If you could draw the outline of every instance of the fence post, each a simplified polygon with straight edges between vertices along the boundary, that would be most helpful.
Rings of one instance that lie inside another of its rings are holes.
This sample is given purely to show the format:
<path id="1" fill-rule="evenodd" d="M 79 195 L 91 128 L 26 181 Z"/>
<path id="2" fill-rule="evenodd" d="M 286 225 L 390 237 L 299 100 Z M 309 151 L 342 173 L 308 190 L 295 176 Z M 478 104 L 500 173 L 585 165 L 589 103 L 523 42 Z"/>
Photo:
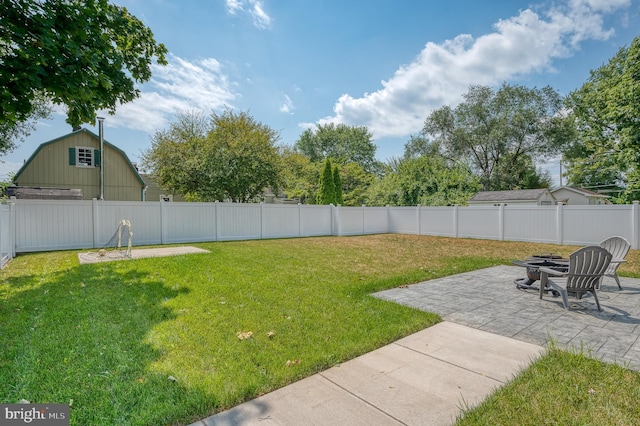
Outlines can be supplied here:
<path id="1" fill-rule="evenodd" d="M 219 201 L 215 199 L 215 241 L 219 241 L 219 234 L 220 222 L 219 205 Z"/>
<path id="2" fill-rule="evenodd" d="M 499 240 L 502 241 L 504 240 L 504 204 L 500 204 L 499 207 Z"/>
<path id="3" fill-rule="evenodd" d="M 364 204 L 362 204 L 362 235 L 365 235 L 365 229 L 366 231 L 365 224 L 365 209 L 366 205 Z"/>
<path id="4" fill-rule="evenodd" d="M 330 234 L 332 236 L 336 234 L 335 221 L 335 217 L 333 216 L 337 213 L 334 212 L 334 208 L 333 204 L 329 204 L 330 218 L 330 227 L 331 225 Z"/>
<path id="5" fill-rule="evenodd" d="M 418 203 L 416 211 L 417 229 L 417 235 L 421 235 L 421 205 L 419 204 Z"/>
<path id="6" fill-rule="evenodd" d="M 10 223 L 11 233 L 10 231 L 11 239 L 11 243 L 10 245 L 12 253 L 11 254 L 11 258 L 15 258 L 16 254 L 16 231 L 17 233 L 16 224 L 15 202 L 11 202 L 11 206 L 10 209 L 11 213 L 10 218 Z"/>
<path id="7" fill-rule="evenodd" d="M 632 236 L 632 249 L 639 249 L 639 240 L 638 236 L 639 228 L 638 230 L 639 212 L 639 201 L 633 201 L 632 208 L 632 222 L 631 226 Z"/>
<path id="8" fill-rule="evenodd" d="M 390 223 L 390 207 L 387 203 L 386 208 L 386 229 L 386 233 L 390 233 L 390 228 L 391 230 Z"/>
<path id="9" fill-rule="evenodd" d="M 337 233 L 337 237 L 342 235 L 342 227 L 340 213 L 340 205 L 334 206 L 331 203 L 332 209 L 335 215 Z"/>
<path id="10" fill-rule="evenodd" d="M 459 233 L 458 218 L 458 209 L 459 207 L 456 203 L 453 207 L 453 222 L 454 228 L 453 230 L 454 238 L 458 238 Z"/>
<path id="11" fill-rule="evenodd" d="M 558 203 L 557 206 L 557 224 L 556 222 L 557 230 L 557 244 L 562 246 L 563 242 L 563 203 Z"/>
<path id="12" fill-rule="evenodd" d="M 302 204 L 300 203 L 298 203 L 298 236 L 301 237 L 302 235 Z"/>
<path id="13" fill-rule="evenodd" d="M 165 218 L 166 213 L 165 200 L 164 202 L 161 197 L 159 204 L 160 204 L 160 232 L 161 244 L 166 244 L 165 239 L 166 241 L 165 235 L 166 229 L 165 231 L 166 221 L 166 216 Z"/>
<path id="14" fill-rule="evenodd" d="M 264 202 L 260 202 L 260 239 L 264 238 L 265 218 L 265 207 Z"/>
<path id="15" fill-rule="evenodd" d="M 99 213 L 98 202 L 96 198 L 92 198 L 92 209 L 93 243 L 93 248 L 97 248 L 99 243 L 99 235 L 98 231 L 99 225 Z"/>

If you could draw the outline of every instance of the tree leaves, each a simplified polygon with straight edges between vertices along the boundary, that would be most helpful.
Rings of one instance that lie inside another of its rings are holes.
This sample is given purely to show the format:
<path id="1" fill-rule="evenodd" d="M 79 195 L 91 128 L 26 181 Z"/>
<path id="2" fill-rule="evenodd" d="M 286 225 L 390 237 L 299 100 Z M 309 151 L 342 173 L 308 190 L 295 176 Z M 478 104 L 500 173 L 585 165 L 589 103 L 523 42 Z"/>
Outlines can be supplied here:
<path id="1" fill-rule="evenodd" d="M 630 202 L 640 197 L 640 120 L 640 37 L 636 37 L 628 48 L 623 48 L 606 64 L 591 72 L 589 80 L 579 89 L 570 94 L 567 103 L 573 114 L 579 138 L 563 152 L 568 162 L 568 177 L 571 184 L 615 191 L 620 190 L 617 200 L 621 202 Z"/>
<path id="2" fill-rule="evenodd" d="M 177 120 L 171 124 L 168 130 L 156 132 L 152 140 L 152 147 L 143 153 L 143 166 L 149 169 L 161 185 L 172 191 L 182 194 L 190 201 L 221 201 L 248 202 L 255 199 L 269 186 L 277 193 L 280 182 L 280 172 L 281 162 L 275 144 L 279 138 L 279 134 L 267 126 L 257 122 L 246 112 L 235 113 L 229 109 L 221 114 L 212 113 L 208 118 L 198 112 L 184 112 L 178 115 Z"/>
<path id="3" fill-rule="evenodd" d="M 556 153 L 568 140 L 569 134 L 559 130 L 566 124 L 559 114 L 562 107 L 562 98 L 550 87 L 539 89 L 504 84 L 497 91 L 485 86 L 472 86 L 464 96 L 464 101 L 454 109 L 445 106 L 432 112 L 426 120 L 422 134 L 432 137 L 433 142 L 450 161 L 461 161 L 469 163 L 480 177 L 484 190 L 525 188 L 526 181 L 516 182 L 509 188 L 504 188 L 502 175 L 516 175 L 522 171 L 517 168 L 526 163 L 521 158 L 527 156 L 534 161 L 545 158 Z M 411 147 L 409 153 L 416 149 L 423 149 L 421 141 L 417 140 L 415 149 Z"/>
<path id="4" fill-rule="evenodd" d="M 443 157 L 423 155 L 419 157 L 392 160 L 392 168 L 386 176 L 373 184 L 368 193 L 368 205 L 386 205 L 403 206 L 407 205 L 442 206 L 457 204 L 465 204 L 470 197 L 480 189 L 479 180 L 465 165 L 461 164 L 450 166 Z"/>
<path id="5" fill-rule="evenodd" d="M 323 167 L 322 172 L 319 179 L 318 186 L 318 190 L 316 199 L 316 203 L 322 205 L 335 204 L 336 194 L 332 165 L 330 159 L 325 159 Z"/>
<path id="6" fill-rule="evenodd" d="M 337 163 L 343 163 L 354 162 L 360 164 L 367 172 L 374 172 L 379 165 L 375 158 L 376 146 L 372 140 L 372 135 L 366 127 L 352 126 L 341 124 L 337 125 L 331 123 L 324 125 L 318 125 L 314 132 L 310 129 L 306 129 L 294 145 L 295 149 L 307 156 L 313 162 L 321 162 L 328 158 L 332 159 Z"/>
<path id="7" fill-rule="evenodd" d="M 95 112 L 101 108 L 113 112 L 118 104 L 129 102 L 140 95 L 133 83 L 149 81 L 151 74 L 151 63 L 153 59 L 162 64 L 166 64 L 165 55 L 167 51 L 164 45 L 156 43 L 152 31 L 124 8 L 104 0 L 44 0 L 15 0 L 0 2 L 0 62 L 2 66 L 0 73 L 0 109 L 6 112 L 0 122 L 13 126 L 30 119 L 37 104 L 36 95 L 41 93 L 54 103 L 67 106 L 68 112 L 67 122 L 73 126 L 95 122 Z"/>

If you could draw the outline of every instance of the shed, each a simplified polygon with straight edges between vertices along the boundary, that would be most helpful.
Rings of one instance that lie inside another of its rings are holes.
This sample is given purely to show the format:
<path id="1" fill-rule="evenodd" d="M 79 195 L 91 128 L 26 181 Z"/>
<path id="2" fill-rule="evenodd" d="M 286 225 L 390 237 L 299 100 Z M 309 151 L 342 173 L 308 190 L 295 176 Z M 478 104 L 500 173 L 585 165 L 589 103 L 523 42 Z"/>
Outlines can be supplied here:
<path id="1" fill-rule="evenodd" d="M 514 190 L 496 191 L 482 191 L 475 194 L 468 201 L 468 205 L 510 205 L 514 204 L 521 205 L 553 205 L 557 203 L 556 198 L 551 194 L 549 190 L 545 188 L 539 189 Z"/>
<path id="2" fill-rule="evenodd" d="M 592 191 L 586 189 L 568 186 L 563 186 L 552 190 L 551 192 L 558 201 L 569 205 L 598 205 L 609 204 L 608 200 L 609 196 Z"/>

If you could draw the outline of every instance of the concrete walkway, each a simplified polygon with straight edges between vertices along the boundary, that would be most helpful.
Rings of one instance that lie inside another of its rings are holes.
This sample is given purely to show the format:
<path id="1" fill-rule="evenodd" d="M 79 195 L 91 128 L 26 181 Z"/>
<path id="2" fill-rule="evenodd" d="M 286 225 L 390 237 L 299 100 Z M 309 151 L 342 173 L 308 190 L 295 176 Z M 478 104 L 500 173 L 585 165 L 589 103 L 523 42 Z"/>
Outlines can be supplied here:
<path id="1" fill-rule="evenodd" d="M 463 407 L 474 406 L 544 351 L 542 347 L 449 322 L 443 322 L 374 351 L 198 422 L 191 426 L 285 425 L 449 425 L 453 423 Z"/>
<path id="2" fill-rule="evenodd" d="M 563 309 L 560 298 L 547 296 L 541 301 L 536 291 L 517 289 L 512 280 L 524 276 L 524 268 L 509 266 L 498 266 L 375 293 L 376 297 L 440 314 L 446 321 L 372 352 L 193 424 L 194 426 L 233 425 L 451 425 L 462 408 L 476 405 L 542 353 L 550 338 L 562 348 L 590 351 L 592 356 L 640 371 L 640 279 L 621 278 L 623 290 L 619 291 L 613 279 L 606 279 L 598 295 L 604 312 L 598 311 L 591 296 L 573 302 L 572 310 Z"/>

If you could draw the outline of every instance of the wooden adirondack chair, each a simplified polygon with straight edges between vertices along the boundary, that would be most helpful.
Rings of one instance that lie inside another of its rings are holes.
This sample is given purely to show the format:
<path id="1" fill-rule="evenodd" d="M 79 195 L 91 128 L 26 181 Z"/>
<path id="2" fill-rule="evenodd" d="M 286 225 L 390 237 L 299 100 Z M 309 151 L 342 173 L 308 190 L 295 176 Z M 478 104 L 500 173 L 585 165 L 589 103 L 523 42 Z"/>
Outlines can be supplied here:
<path id="1" fill-rule="evenodd" d="M 615 236 L 606 239 L 600 243 L 600 247 L 604 248 L 612 254 L 612 261 L 603 276 L 614 278 L 620 290 L 622 290 L 619 278 L 617 274 L 617 268 L 621 263 L 625 262 L 625 258 L 630 248 L 630 243 L 624 238 L 619 236 Z M 600 285 L 599 283 L 598 288 L 599 290 Z"/>
<path id="2" fill-rule="evenodd" d="M 589 292 L 593 295 L 597 305 L 598 310 L 602 312 L 596 292 L 596 288 L 602 278 L 610 263 L 612 258 L 612 254 L 604 248 L 597 246 L 587 246 L 576 251 L 569 256 L 569 263 L 568 272 L 562 273 L 552 269 L 544 267 L 540 267 L 540 298 L 542 299 L 545 290 L 557 291 L 562 297 L 563 305 L 565 309 L 569 309 L 568 295 L 571 294 L 580 300 L 584 293 Z"/>

